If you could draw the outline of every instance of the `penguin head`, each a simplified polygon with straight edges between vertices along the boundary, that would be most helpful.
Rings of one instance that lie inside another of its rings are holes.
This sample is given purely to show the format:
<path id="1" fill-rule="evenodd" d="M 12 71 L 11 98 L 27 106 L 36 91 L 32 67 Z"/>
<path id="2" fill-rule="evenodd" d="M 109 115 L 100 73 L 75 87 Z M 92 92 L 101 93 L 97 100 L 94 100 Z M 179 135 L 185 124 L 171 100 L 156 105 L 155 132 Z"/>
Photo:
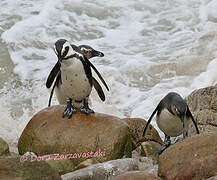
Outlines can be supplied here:
<path id="1" fill-rule="evenodd" d="M 98 57 L 103 57 L 104 55 L 102 52 L 98 51 L 87 45 L 81 45 L 79 46 L 81 53 L 82 51 L 82 55 L 83 54 L 89 59 L 93 57 L 100 56 Z"/>
<path id="2" fill-rule="evenodd" d="M 186 115 L 187 110 L 187 106 L 185 102 L 184 103 L 184 99 L 183 101 L 175 101 L 175 103 L 171 105 L 171 111 L 172 111 L 174 115 L 179 117 L 183 125 L 184 128 L 184 119 Z"/>
<path id="3" fill-rule="evenodd" d="M 71 55 L 75 53 L 75 52 L 70 44 L 67 40 L 63 39 L 60 39 L 56 41 L 54 46 L 54 50 L 58 58 L 59 63 L 63 62 L 61 61 L 63 60 L 70 56 Z"/>

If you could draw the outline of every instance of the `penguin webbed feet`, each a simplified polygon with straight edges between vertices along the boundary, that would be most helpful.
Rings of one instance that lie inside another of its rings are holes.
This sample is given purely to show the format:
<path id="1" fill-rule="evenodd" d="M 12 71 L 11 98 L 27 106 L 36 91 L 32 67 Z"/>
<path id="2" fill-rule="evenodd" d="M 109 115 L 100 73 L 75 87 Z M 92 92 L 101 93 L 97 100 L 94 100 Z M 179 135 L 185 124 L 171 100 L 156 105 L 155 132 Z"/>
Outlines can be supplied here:
<path id="1" fill-rule="evenodd" d="M 163 144 L 158 152 L 158 155 L 162 154 L 162 152 L 168 148 L 171 144 L 170 136 L 167 136 L 165 133 L 165 139 L 163 143 Z"/>
<path id="2" fill-rule="evenodd" d="M 86 98 L 83 102 L 83 104 L 80 109 L 80 112 L 83 113 L 87 115 L 91 113 L 95 113 L 94 112 L 93 110 L 89 108 L 88 104 L 88 100 Z"/>
<path id="3" fill-rule="evenodd" d="M 82 106 L 80 109 L 81 112 L 88 115 L 88 114 L 93 113 L 94 113 L 94 111 L 88 107 Z"/>
<path id="4" fill-rule="evenodd" d="M 67 102 L 67 104 L 62 116 L 64 118 L 67 116 L 69 120 L 72 116 L 72 115 L 76 113 L 76 109 L 75 108 L 72 104 L 72 100 L 70 99 L 68 99 Z"/>

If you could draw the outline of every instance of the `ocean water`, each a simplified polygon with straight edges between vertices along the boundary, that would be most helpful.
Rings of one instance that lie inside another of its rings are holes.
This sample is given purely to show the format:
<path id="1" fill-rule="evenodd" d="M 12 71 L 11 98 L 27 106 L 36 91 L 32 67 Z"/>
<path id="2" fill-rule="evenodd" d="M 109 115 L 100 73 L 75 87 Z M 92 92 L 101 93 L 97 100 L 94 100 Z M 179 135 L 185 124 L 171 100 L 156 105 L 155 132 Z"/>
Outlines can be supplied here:
<path id="1" fill-rule="evenodd" d="M 77 45 L 86 44 L 90 45 L 94 48 L 103 52 L 106 56 L 90 59 L 103 76 L 110 88 L 110 92 L 106 92 L 106 102 L 101 102 L 95 91 L 91 94 L 92 106 L 95 111 L 115 115 L 121 117 L 139 117 L 147 119 L 160 101 L 168 92 L 173 91 L 180 93 L 184 98 L 196 89 L 217 84 L 217 1 L 213 0 L 158 0 L 152 1 L 136 0 L 76 0 L 72 1 L 68 0 L 0 0 L 0 7 L 0 125 L 0 137 L 4 138 L 12 147 L 16 147 L 18 139 L 27 123 L 35 113 L 48 106 L 49 92 L 46 88 L 45 84 L 47 76 L 57 60 L 52 48 L 56 40 L 64 38 Z M 55 95 L 51 104 L 58 104 Z"/>

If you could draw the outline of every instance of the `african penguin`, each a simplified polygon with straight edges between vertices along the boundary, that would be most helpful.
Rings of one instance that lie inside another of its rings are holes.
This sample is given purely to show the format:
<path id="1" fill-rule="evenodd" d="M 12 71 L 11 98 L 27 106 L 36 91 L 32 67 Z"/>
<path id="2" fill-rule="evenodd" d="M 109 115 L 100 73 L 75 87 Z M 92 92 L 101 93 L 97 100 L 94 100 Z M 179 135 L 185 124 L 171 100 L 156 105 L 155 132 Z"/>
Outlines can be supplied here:
<path id="1" fill-rule="evenodd" d="M 59 74 L 58 74 L 60 70 L 60 66 L 59 62 L 57 62 L 51 71 L 47 79 L 46 83 L 46 87 L 49 88 L 51 87 L 56 77 L 56 80 L 52 88 L 50 95 L 48 106 L 50 106 L 54 90 L 55 89 L 55 92 L 57 96 L 58 102 L 61 104 L 66 104 L 66 100 L 67 98 L 65 94 L 60 92 L 58 89 L 59 88 L 55 88 L 61 79 L 61 75 Z M 76 51 L 80 52 L 84 55 L 89 59 L 96 56 L 103 57 L 104 55 L 102 52 L 98 51 L 87 45 L 82 45 L 78 46 L 71 44 L 71 45 Z M 93 85 L 97 92 L 99 96 L 102 101 L 105 101 L 105 96 L 103 91 L 100 85 L 94 77 L 92 77 L 93 81 Z M 106 84 L 104 83 L 106 86 L 107 90 L 109 90 Z"/>
<path id="2" fill-rule="evenodd" d="M 64 112 L 63 113 L 63 117 L 67 116 L 69 118 L 76 112 L 76 108 L 80 108 L 81 113 L 89 114 L 95 112 L 89 108 L 88 103 L 88 98 L 91 92 L 93 84 L 96 89 L 101 99 L 104 101 L 105 97 L 101 87 L 94 77 L 92 77 L 92 73 L 91 69 L 92 67 L 108 90 L 109 90 L 104 80 L 100 74 L 90 61 L 89 61 L 85 55 L 83 55 L 79 47 L 71 44 L 65 39 L 61 39 L 56 42 L 54 46 L 54 50 L 58 58 L 58 61 L 54 67 L 51 71 L 48 77 L 46 85 L 49 89 L 55 80 L 51 93 L 52 95 L 54 88 L 56 93 L 58 100 L 60 104 L 67 104 Z M 51 100 L 52 96 L 50 96 L 49 105 Z"/>
<path id="3" fill-rule="evenodd" d="M 199 134 L 199 130 L 191 112 L 190 111 L 188 106 L 184 100 L 179 94 L 174 92 L 170 92 L 163 98 L 157 106 L 153 113 L 151 115 L 145 127 L 143 132 L 143 136 L 144 136 L 149 125 L 154 115 L 157 113 L 156 120 L 157 124 L 159 128 L 165 135 L 165 139 L 163 145 L 160 149 L 158 153 L 160 155 L 166 148 L 170 146 L 171 142 L 170 137 L 176 137 L 182 134 L 184 139 L 187 135 L 188 137 L 187 131 L 188 133 L 188 127 L 191 119 L 196 129 L 197 134 Z"/>

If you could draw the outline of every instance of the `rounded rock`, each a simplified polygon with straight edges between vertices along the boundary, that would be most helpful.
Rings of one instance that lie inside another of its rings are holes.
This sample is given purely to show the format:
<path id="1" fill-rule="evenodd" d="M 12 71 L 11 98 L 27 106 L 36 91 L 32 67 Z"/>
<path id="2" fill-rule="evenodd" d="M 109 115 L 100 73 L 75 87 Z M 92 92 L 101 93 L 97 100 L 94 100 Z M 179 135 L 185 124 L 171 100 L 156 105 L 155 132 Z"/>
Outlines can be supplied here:
<path id="1" fill-rule="evenodd" d="M 187 138 L 183 141 L 178 142 L 166 149 L 159 157 L 159 162 L 158 175 L 164 179 L 190 179 L 194 180 L 203 179 L 217 175 L 217 137 L 217 133 L 206 133 L 197 135 Z"/>
<path id="2" fill-rule="evenodd" d="M 98 162 L 102 162 L 120 158 L 125 155 L 127 157 L 131 157 L 131 137 L 129 129 L 126 123 L 125 123 L 118 118 L 113 116 L 97 113 L 93 113 L 88 115 L 80 113 L 78 109 L 77 113 L 72 115 L 71 119 L 61 117 L 64 110 L 64 105 L 58 105 L 43 109 L 34 116 L 29 122 L 25 128 L 18 142 L 18 149 L 20 154 L 24 154 L 26 152 L 33 152 L 39 155 L 53 154 L 57 153 L 62 154 L 73 154 L 71 160 L 73 160 L 75 165 L 77 165 L 88 158 L 96 158 Z"/>

